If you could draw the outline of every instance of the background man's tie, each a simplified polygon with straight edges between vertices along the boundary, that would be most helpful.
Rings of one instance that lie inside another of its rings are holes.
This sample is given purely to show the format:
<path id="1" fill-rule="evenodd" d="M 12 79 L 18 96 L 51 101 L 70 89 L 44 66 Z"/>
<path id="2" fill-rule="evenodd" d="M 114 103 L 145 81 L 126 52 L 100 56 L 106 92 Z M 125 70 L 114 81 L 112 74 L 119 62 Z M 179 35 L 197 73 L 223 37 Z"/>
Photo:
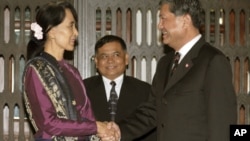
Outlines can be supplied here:
<path id="1" fill-rule="evenodd" d="M 117 106 L 118 97 L 116 91 L 115 90 L 115 86 L 117 84 L 113 81 L 110 83 L 112 86 L 110 93 L 110 101 L 109 99 L 110 109 L 111 121 L 115 121 L 115 118 Z"/>
<path id="2" fill-rule="evenodd" d="M 176 52 L 174 57 L 173 66 L 172 70 L 171 71 L 170 76 L 172 76 L 177 67 L 179 62 L 180 56 L 179 52 Z"/>

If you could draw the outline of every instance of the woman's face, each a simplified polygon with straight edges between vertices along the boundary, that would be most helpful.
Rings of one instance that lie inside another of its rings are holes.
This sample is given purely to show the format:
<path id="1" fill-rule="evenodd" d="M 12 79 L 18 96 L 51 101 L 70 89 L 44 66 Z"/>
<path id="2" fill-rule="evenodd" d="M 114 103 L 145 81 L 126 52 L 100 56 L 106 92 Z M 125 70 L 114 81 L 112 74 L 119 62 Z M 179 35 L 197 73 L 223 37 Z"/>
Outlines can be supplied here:
<path id="1" fill-rule="evenodd" d="M 63 22 L 56 26 L 51 29 L 52 31 L 52 35 L 48 35 L 53 37 L 49 37 L 47 38 L 51 38 L 52 42 L 53 49 L 54 48 L 61 50 L 65 50 L 70 51 L 74 50 L 75 42 L 77 38 L 78 34 L 78 32 L 76 28 L 76 22 L 70 10 L 66 8 L 65 13 L 66 14 L 64 19 Z"/>

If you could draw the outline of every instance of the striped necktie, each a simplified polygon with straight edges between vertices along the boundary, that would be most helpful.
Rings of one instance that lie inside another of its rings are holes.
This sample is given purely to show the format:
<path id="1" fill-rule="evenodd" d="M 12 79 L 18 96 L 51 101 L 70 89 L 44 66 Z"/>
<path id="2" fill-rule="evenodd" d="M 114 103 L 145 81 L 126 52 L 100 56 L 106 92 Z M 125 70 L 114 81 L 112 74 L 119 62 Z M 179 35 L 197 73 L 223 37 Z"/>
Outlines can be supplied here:
<path id="1" fill-rule="evenodd" d="M 110 83 L 112 86 L 110 93 L 110 98 L 109 102 L 110 108 L 111 121 L 115 121 L 115 118 L 117 106 L 118 97 L 116 91 L 115 92 L 115 87 L 116 83 L 113 81 Z"/>
<path id="2" fill-rule="evenodd" d="M 171 77 L 177 68 L 179 63 L 180 56 L 180 53 L 178 52 L 176 52 L 174 57 L 172 70 L 171 71 L 170 75 Z"/>

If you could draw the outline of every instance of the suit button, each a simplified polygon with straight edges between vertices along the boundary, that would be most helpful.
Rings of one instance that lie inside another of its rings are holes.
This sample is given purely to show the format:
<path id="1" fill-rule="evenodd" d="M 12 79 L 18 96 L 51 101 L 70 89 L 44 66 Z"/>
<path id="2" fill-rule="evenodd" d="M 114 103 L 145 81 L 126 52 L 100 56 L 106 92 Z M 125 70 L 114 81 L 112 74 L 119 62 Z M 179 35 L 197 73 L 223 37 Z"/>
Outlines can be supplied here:
<path id="1" fill-rule="evenodd" d="M 162 123 L 161 126 L 163 129 L 165 126 L 165 124 Z"/>
<path id="2" fill-rule="evenodd" d="M 167 100 L 163 98 L 162 99 L 162 103 L 166 105 L 167 104 Z"/>

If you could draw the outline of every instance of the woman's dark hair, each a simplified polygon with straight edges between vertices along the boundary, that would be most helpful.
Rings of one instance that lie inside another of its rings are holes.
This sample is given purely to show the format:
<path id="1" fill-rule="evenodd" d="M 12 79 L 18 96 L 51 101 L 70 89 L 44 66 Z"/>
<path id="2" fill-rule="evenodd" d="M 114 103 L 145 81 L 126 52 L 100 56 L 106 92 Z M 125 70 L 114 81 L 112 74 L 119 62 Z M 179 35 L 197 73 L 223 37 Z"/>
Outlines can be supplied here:
<path id="1" fill-rule="evenodd" d="M 115 42 L 119 43 L 124 51 L 128 50 L 127 49 L 125 41 L 120 37 L 119 36 L 111 35 L 106 35 L 104 36 L 96 42 L 95 47 L 95 52 L 96 54 L 99 48 L 100 48 L 107 43 L 114 42 Z"/>
<path id="2" fill-rule="evenodd" d="M 47 34 L 50 30 L 52 28 L 58 25 L 63 22 L 64 19 L 66 14 L 65 11 L 65 9 L 69 9 L 71 12 L 76 22 L 76 26 L 78 20 L 76 11 L 73 6 L 69 2 L 65 1 L 60 1 L 56 2 L 51 2 L 46 4 L 39 9 L 36 16 L 36 22 L 42 29 L 43 34 L 43 38 L 39 40 L 35 37 L 34 36 L 34 32 L 32 32 L 30 41 L 29 42 L 27 48 L 27 58 L 30 59 L 36 56 L 41 53 L 44 49 L 44 44 L 47 39 Z"/>
<path id="3" fill-rule="evenodd" d="M 202 21 L 202 14 L 203 10 L 199 0 L 161 0 L 160 5 L 165 4 L 169 4 L 170 7 L 170 11 L 176 15 L 177 16 L 188 14 L 191 16 L 192 20 L 194 26 L 199 29 L 201 25 Z"/>

